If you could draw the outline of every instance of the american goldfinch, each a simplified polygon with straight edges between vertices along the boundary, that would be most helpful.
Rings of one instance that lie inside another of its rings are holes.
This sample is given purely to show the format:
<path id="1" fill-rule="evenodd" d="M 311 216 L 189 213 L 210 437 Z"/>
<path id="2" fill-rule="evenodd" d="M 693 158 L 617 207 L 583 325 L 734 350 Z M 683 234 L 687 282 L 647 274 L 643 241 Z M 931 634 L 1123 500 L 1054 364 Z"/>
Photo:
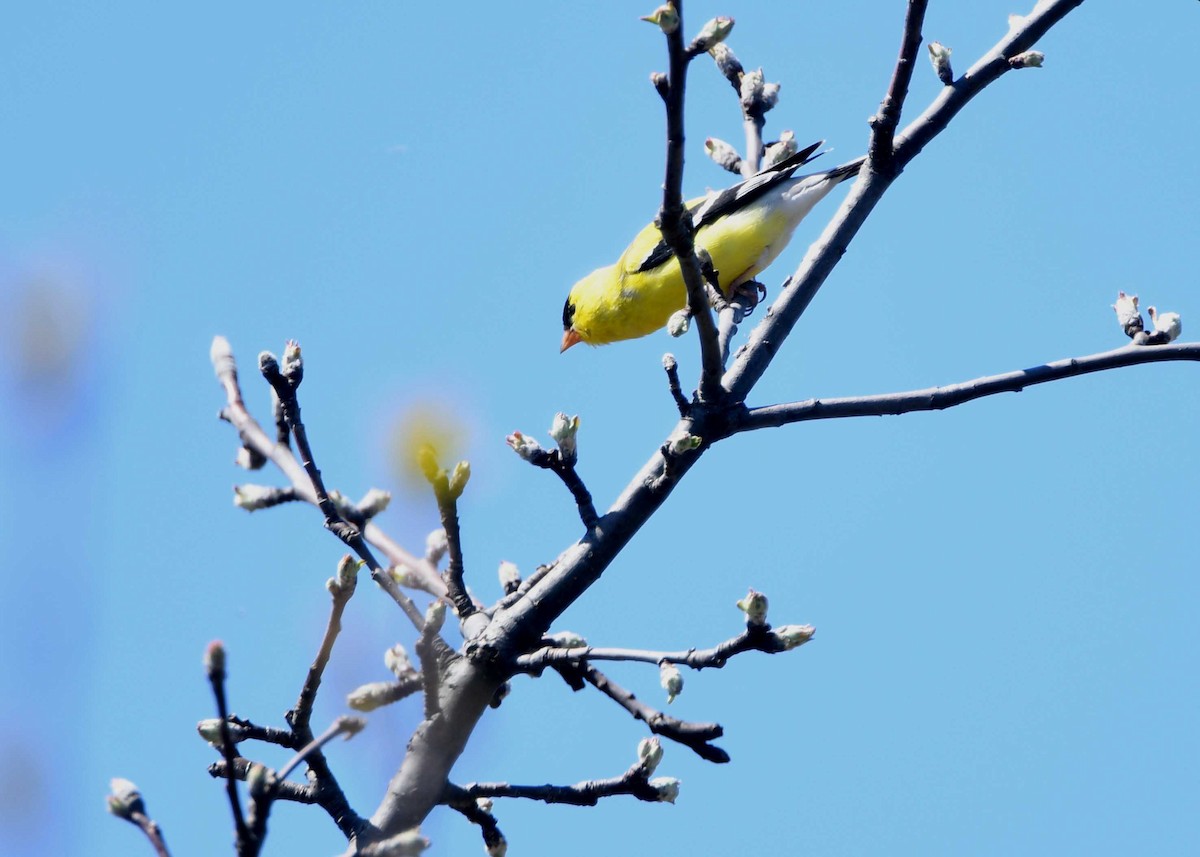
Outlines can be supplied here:
<path id="1" fill-rule="evenodd" d="M 685 204 L 693 224 L 695 249 L 707 253 L 721 290 L 726 296 L 764 270 L 784 249 L 798 224 L 836 185 L 858 173 L 863 159 L 820 173 L 795 177 L 796 171 L 814 158 L 820 141 L 740 183 Z M 672 314 L 686 306 L 687 297 L 680 266 L 653 222 L 640 232 L 615 264 L 598 269 L 573 285 L 564 305 L 561 352 L 580 342 L 597 345 L 644 336 L 664 327 Z"/>

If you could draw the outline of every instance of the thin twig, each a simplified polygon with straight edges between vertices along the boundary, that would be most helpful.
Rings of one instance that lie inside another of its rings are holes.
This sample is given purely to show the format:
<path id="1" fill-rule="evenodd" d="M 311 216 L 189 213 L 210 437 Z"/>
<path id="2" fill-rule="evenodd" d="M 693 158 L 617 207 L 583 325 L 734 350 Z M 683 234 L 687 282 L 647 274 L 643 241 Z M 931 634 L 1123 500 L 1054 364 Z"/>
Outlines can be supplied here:
<path id="1" fill-rule="evenodd" d="M 110 813 L 135 825 L 146 837 L 158 857 L 170 857 L 161 828 L 146 812 L 144 799 L 134 783 L 123 778 L 113 778 L 112 783 L 112 790 L 108 797 L 108 808 Z"/>
<path id="2" fill-rule="evenodd" d="M 141 829 L 153 847 L 158 857 L 170 857 L 161 828 L 158 823 L 143 813 L 132 813 L 129 820 Z"/>
<path id="3" fill-rule="evenodd" d="M 708 649 L 690 649 L 679 651 L 656 651 L 626 648 L 581 646 L 573 648 L 545 647 L 517 658 L 516 665 L 519 670 L 535 673 L 553 664 L 601 660 L 606 661 L 627 661 L 657 664 L 663 661 L 687 666 L 697 670 L 723 667 L 732 656 L 749 651 L 773 653 L 784 651 L 786 647 L 771 633 L 768 625 L 751 625 L 739 635 Z"/>
<path id="4" fill-rule="evenodd" d="M 1006 58 L 1027 49 L 1083 0 L 1042 0 L 1020 26 L 1014 28 L 964 75 L 951 86 L 942 87 L 939 94 L 925 111 L 896 136 L 893 167 L 888 173 L 864 169 L 831 222 L 810 248 L 791 278 L 792 286 L 783 292 L 753 331 L 723 378 L 722 386 L 734 402 L 744 401 L 773 360 L 781 345 L 815 296 L 895 177 L 950 121 L 969 101 L 1002 75 L 1012 70 Z"/>
<path id="5" fill-rule="evenodd" d="M 719 764 L 730 762 L 729 753 L 709 742 L 723 736 L 724 730 L 719 724 L 684 721 L 666 714 L 638 700 L 632 692 L 613 681 L 605 674 L 592 665 L 586 664 L 581 669 L 583 679 L 614 701 L 636 719 L 645 723 L 651 732 L 687 747 L 707 761 Z"/>
<path id="6" fill-rule="evenodd" d="M 326 489 L 302 420 L 297 391 L 303 377 L 303 366 L 298 345 L 290 342 L 285 352 L 285 365 L 282 370 L 275 356 L 265 352 L 260 357 L 260 371 L 277 395 L 288 426 L 295 441 L 300 463 L 308 477 L 314 493 L 314 502 L 325 517 L 325 526 L 365 562 L 377 582 L 388 574 L 375 557 L 363 535 L 363 531 L 344 519 L 341 515 Z M 397 597 L 398 587 L 393 586 L 389 591 L 416 628 L 421 628 L 421 614 L 406 596 Z"/>
<path id="7" fill-rule="evenodd" d="M 1018 392 L 1027 387 L 1077 376 L 1126 366 L 1165 361 L 1200 361 L 1200 343 L 1177 343 L 1163 346 L 1128 346 L 1111 351 L 1075 358 L 1069 358 L 1029 368 L 940 387 L 870 396 L 816 399 L 748 409 L 736 422 L 734 433 L 768 427 L 777 427 L 803 421 L 851 417 L 892 415 L 949 408 L 980 398 L 1006 392 Z"/>
<path id="8" fill-rule="evenodd" d="M 657 802 L 663 800 L 656 788 L 650 784 L 643 766 L 639 763 L 630 768 L 623 776 L 611 778 L 585 781 L 570 786 L 552 785 L 515 785 L 503 782 L 485 783 L 471 783 L 461 786 L 449 785 L 442 802 L 454 801 L 459 803 L 480 798 L 506 797 L 530 799 L 552 804 L 566 804 L 578 806 L 595 806 L 602 798 L 628 794 L 644 801 Z"/>
<path id="9" fill-rule="evenodd" d="M 457 506 L 457 493 L 450 486 L 450 479 L 446 471 L 438 467 L 431 457 L 425 469 L 425 474 L 433 489 L 447 543 L 448 564 L 443 577 L 446 586 L 448 597 L 461 621 L 472 615 L 477 610 L 464 584 L 465 570 L 461 542 L 461 532 Z M 430 456 L 433 450 L 427 450 Z"/>
<path id="10" fill-rule="evenodd" d="M 217 641 L 209 644 L 206 654 L 206 670 L 215 700 L 220 723 L 221 739 L 221 752 L 228 768 L 233 770 L 236 757 L 236 746 L 232 739 L 229 727 L 229 715 L 225 690 L 226 671 L 224 646 Z M 235 780 L 227 777 L 226 784 L 227 795 L 234 820 L 238 854 L 242 853 L 248 841 L 249 835 L 241 807 Z"/>
<path id="11" fill-rule="evenodd" d="M 576 469 L 577 463 L 575 459 L 567 460 L 559 449 L 547 450 L 543 448 L 538 448 L 530 452 L 521 454 L 524 459 L 536 467 L 549 470 L 559 477 L 574 499 L 581 521 L 590 532 L 599 525 L 599 517 L 590 493 Z"/>
<path id="12" fill-rule="evenodd" d="M 873 171 L 891 174 L 893 167 L 893 155 L 895 134 L 914 69 L 917 53 L 922 40 L 921 32 L 928 0 L 908 0 L 908 7 L 904 24 L 900 52 L 888 89 L 878 112 L 870 121 L 872 133 L 868 149 L 869 166 Z"/>
<path id="13" fill-rule="evenodd" d="M 331 656 L 333 647 L 342 628 L 342 619 L 346 607 L 356 588 L 358 564 L 347 555 L 339 564 L 337 575 L 329 580 L 327 585 L 331 598 L 330 613 L 318 652 L 308 670 L 296 706 L 284 716 L 295 733 L 303 735 L 305 743 L 312 740 L 310 724 L 312 712 L 325 669 Z"/>
<path id="14" fill-rule="evenodd" d="M 459 812 L 468 820 L 480 827 L 485 849 L 488 854 L 505 854 L 507 843 L 492 812 L 481 807 L 478 800 L 466 796 L 456 797 L 448 796 L 456 788 L 452 786 L 448 792 L 447 805 Z"/>
<path id="15" fill-rule="evenodd" d="M 683 44 L 683 15 L 682 0 L 674 3 L 681 23 L 666 37 L 669 61 L 668 83 L 665 98 L 667 133 L 667 148 L 663 199 L 658 218 L 658 225 L 664 239 L 679 262 L 688 297 L 688 307 L 695 323 L 700 343 L 702 372 L 698 391 L 701 402 L 714 402 L 720 394 L 719 384 L 721 367 L 716 328 L 705 292 L 699 261 L 696 257 L 690 220 L 686 216 L 682 195 L 685 135 L 684 130 L 684 99 L 688 66 L 692 58 Z"/>
<path id="16" fill-rule="evenodd" d="M 667 375 L 669 390 L 681 417 L 687 419 L 691 413 L 691 404 L 685 396 L 682 391 L 677 362 L 672 354 L 665 354 L 663 360 L 663 368 Z"/>
<path id="17" fill-rule="evenodd" d="M 216 336 L 213 341 L 210 356 L 216 376 L 226 394 L 226 404 L 219 415 L 234 427 L 244 448 L 259 458 L 266 458 L 278 467 L 302 499 L 315 506 L 316 496 L 312 483 L 289 447 L 275 442 L 266 433 L 246 408 L 239 382 L 236 364 L 228 341 L 223 336 Z M 438 573 L 426 560 L 405 550 L 376 525 L 370 522 L 363 530 L 365 538 L 380 549 L 393 565 L 403 565 L 412 570 L 411 585 L 438 597 L 445 596 L 445 588 Z M 372 578 L 379 579 L 372 568 Z"/>
<path id="18" fill-rule="evenodd" d="M 294 750 L 302 745 L 297 740 L 294 732 L 288 729 L 258 725 L 249 720 L 231 714 L 228 719 L 230 725 L 237 726 L 240 734 L 240 741 L 256 740 Z"/>
<path id="19" fill-rule="evenodd" d="M 310 785 L 301 784 L 288 781 L 280 781 L 275 786 L 274 800 L 284 800 L 304 804 L 319 804 L 318 790 Z M 232 768 L 234 780 L 245 781 L 252 762 L 244 757 L 236 757 Z M 211 777 L 219 779 L 228 779 L 228 773 L 231 769 L 227 763 L 223 760 L 211 764 L 207 770 Z"/>
<path id="20" fill-rule="evenodd" d="M 342 716 L 337 718 L 325 732 L 313 739 L 296 753 L 288 763 L 277 772 L 277 782 L 283 782 L 297 766 L 307 758 L 320 751 L 323 746 L 339 736 L 344 735 L 348 739 L 364 728 L 366 722 L 362 718 L 349 716 Z"/>

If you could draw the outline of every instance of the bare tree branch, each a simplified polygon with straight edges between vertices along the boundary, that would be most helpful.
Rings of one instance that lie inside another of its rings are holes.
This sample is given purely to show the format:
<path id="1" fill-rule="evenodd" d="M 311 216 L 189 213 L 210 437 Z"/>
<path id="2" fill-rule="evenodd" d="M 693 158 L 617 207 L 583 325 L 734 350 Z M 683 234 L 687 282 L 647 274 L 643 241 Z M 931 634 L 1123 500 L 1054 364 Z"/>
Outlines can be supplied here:
<path id="1" fill-rule="evenodd" d="M 745 631 L 737 636 L 708 649 L 690 649 L 679 651 L 654 651 L 641 649 L 585 646 L 569 648 L 548 646 L 515 659 L 518 669 L 536 673 L 551 665 L 592 661 L 627 661 L 658 664 L 664 661 L 684 665 L 697 670 L 724 667 L 730 657 L 749 651 L 776 653 L 788 650 L 787 646 L 773 634 L 769 625 L 748 625 Z"/>
<path id="2" fill-rule="evenodd" d="M 161 828 L 147 813 L 142 795 L 133 782 L 122 778 L 114 778 L 111 783 L 108 799 L 108 808 L 110 813 L 131 823 L 143 832 L 158 857 L 170 857 Z"/>
<path id="3" fill-rule="evenodd" d="M 723 736 L 724 730 L 719 724 L 686 721 L 673 717 L 638 700 L 635 694 L 617 683 L 592 665 L 586 664 L 579 668 L 582 679 L 618 704 L 636 719 L 645 723 L 651 732 L 687 747 L 707 761 L 719 764 L 730 762 L 729 753 L 709 742 Z"/>
<path id="4" fill-rule="evenodd" d="M 585 781 L 570 786 L 550 785 L 514 785 L 507 783 L 470 783 L 463 786 L 448 784 L 441 802 L 461 805 L 468 800 L 501 797 L 524 798 L 545 802 L 581 806 L 595 806 L 602 798 L 622 795 L 630 795 L 647 802 L 673 802 L 679 784 L 674 780 L 674 792 L 664 793 L 665 782 L 660 784 L 648 778 L 652 768 L 640 759 L 620 777 Z"/>
<path id="5" fill-rule="evenodd" d="M 1040 0 L 1030 15 L 1014 28 L 953 85 L 944 87 L 928 108 L 899 134 L 895 143 L 893 169 L 887 173 L 864 169 L 834 217 L 808 251 L 790 280 L 790 288 L 783 290 L 763 319 L 754 329 L 723 378 L 722 385 L 733 402 L 744 401 L 772 361 L 786 337 L 847 249 L 851 241 L 897 175 L 949 122 L 970 100 L 1011 68 L 1007 58 L 1027 49 L 1083 0 Z"/>
<path id="6" fill-rule="evenodd" d="M 904 24 L 901 48 L 895 69 L 886 95 L 877 114 L 870 121 L 872 132 L 868 153 L 870 168 L 873 172 L 890 173 L 893 168 L 894 137 L 912 76 L 917 52 L 922 40 L 921 30 L 928 0 L 908 0 L 908 8 Z"/>
<path id="7" fill-rule="evenodd" d="M 999 393 L 1020 391 L 1027 387 L 1091 373 L 1140 364 L 1170 361 L 1200 361 L 1200 343 L 1179 343 L 1165 346 L 1128 346 L 1115 350 L 1082 357 L 1065 359 L 1025 369 L 940 387 L 870 396 L 816 399 L 748 409 L 737 422 L 735 432 L 786 425 L 803 421 L 863 416 L 895 415 L 919 411 L 940 410 Z"/>
<path id="8" fill-rule="evenodd" d="M 251 451 L 254 456 L 269 460 L 276 465 L 288 480 L 295 491 L 304 501 L 316 506 L 317 499 L 313 484 L 289 447 L 270 438 L 246 408 L 239 383 L 236 363 L 228 341 L 223 336 L 215 336 L 211 347 L 210 357 L 218 380 L 225 392 L 227 404 L 220 412 L 220 417 L 231 424 L 237 431 L 244 448 Z M 412 571 L 412 585 L 438 597 L 445 595 L 445 588 L 437 571 L 425 560 L 406 551 L 375 524 L 369 522 L 362 531 L 365 538 L 380 549 L 394 565 L 403 565 Z"/>
<path id="9" fill-rule="evenodd" d="M 684 129 L 684 100 L 688 66 L 694 55 L 687 50 L 683 42 L 683 0 L 675 0 L 674 5 L 679 17 L 678 25 L 666 35 L 669 63 L 666 93 L 664 97 L 667 125 L 667 147 L 663 199 L 658 218 L 659 229 L 679 264 L 687 292 L 689 309 L 696 326 L 700 345 L 702 370 L 699 387 L 700 401 L 712 402 L 720 394 L 719 381 L 722 369 L 716 327 L 708 301 L 700 264 L 695 252 L 693 232 L 685 211 L 682 196 L 685 134 Z"/>
<path id="10" fill-rule="evenodd" d="M 317 790 L 310 785 L 304 785 L 288 781 L 281 781 L 276 784 L 275 799 L 289 801 L 304 804 L 315 804 L 319 803 Z M 242 757 L 235 757 L 232 768 L 234 780 L 245 781 L 252 763 L 249 759 Z M 215 779 L 228 779 L 228 772 L 231 768 L 226 761 L 222 760 L 210 765 L 207 770 L 211 777 Z"/>

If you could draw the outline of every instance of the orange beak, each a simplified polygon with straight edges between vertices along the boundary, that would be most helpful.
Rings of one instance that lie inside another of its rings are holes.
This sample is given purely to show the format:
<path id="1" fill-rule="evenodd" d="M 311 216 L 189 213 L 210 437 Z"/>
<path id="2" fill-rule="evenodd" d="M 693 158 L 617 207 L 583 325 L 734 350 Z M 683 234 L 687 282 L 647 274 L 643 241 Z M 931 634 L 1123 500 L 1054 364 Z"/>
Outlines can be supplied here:
<path id="1" fill-rule="evenodd" d="M 561 343 L 560 352 L 561 354 L 573 346 L 583 341 L 579 333 L 573 328 L 569 328 L 564 332 Z"/>

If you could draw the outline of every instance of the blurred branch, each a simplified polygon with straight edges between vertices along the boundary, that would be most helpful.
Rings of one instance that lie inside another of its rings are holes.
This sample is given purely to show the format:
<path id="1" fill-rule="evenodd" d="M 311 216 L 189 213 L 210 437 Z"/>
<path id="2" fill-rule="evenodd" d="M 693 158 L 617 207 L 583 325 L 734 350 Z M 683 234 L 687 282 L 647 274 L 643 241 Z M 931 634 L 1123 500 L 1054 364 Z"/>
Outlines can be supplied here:
<path id="1" fill-rule="evenodd" d="M 114 778 L 111 783 L 108 799 L 108 809 L 110 813 L 129 822 L 140 829 L 146 837 L 158 857 L 170 857 L 161 828 L 158 823 L 146 814 L 146 808 L 141 794 L 134 783 L 122 778 Z"/>
<path id="2" fill-rule="evenodd" d="M 297 494 L 306 502 L 317 506 L 317 496 L 312 482 L 289 447 L 270 438 L 246 408 L 240 387 L 236 363 L 229 343 L 223 336 L 216 336 L 213 341 L 210 354 L 215 373 L 226 394 L 226 404 L 218 415 L 235 428 L 244 447 L 253 453 L 274 463 L 289 481 Z M 425 560 L 403 549 L 374 523 L 368 523 L 362 530 L 363 536 L 382 551 L 392 564 L 405 566 L 410 569 L 413 586 L 438 597 L 445 595 L 445 588 L 437 571 Z M 384 585 L 372 569 L 372 575 L 395 599 L 396 595 Z M 399 591 L 393 583 L 391 589 Z"/>
<path id="3" fill-rule="evenodd" d="M 1111 351 L 1077 358 L 1069 358 L 1025 369 L 940 387 L 880 395 L 809 400 L 749 409 L 738 420 L 734 432 L 781 426 L 804 421 L 864 416 L 896 415 L 918 411 L 942 410 L 980 398 L 1006 392 L 1018 392 L 1030 386 L 1127 366 L 1166 361 L 1200 361 L 1200 343 L 1184 343 L 1160 346 L 1128 346 Z"/>

